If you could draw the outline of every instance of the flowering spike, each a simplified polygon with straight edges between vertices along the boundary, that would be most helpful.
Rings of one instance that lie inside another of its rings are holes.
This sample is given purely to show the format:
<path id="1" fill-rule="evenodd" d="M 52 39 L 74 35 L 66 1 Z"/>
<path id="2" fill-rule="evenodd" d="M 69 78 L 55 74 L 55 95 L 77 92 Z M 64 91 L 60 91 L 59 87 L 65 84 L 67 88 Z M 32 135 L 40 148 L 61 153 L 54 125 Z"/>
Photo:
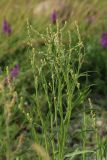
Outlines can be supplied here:
<path id="1" fill-rule="evenodd" d="M 8 34 L 9 36 L 11 34 L 12 30 L 8 22 L 6 21 L 8 20 L 4 20 L 3 23 L 2 29 L 4 33 Z"/>
<path id="2" fill-rule="evenodd" d="M 57 18 L 57 12 L 54 10 L 51 15 L 51 20 L 53 24 L 56 24 Z"/>
<path id="3" fill-rule="evenodd" d="M 103 48 L 107 48 L 107 32 L 103 32 L 101 36 L 101 42 L 100 40 L 101 45 Z"/>
<path id="4" fill-rule="evenodd" d="M 19 65 L 17 64 L 11 69 L 10 74 L 12 78 L 16 78 L 18 76 L 19 72 Z"/>

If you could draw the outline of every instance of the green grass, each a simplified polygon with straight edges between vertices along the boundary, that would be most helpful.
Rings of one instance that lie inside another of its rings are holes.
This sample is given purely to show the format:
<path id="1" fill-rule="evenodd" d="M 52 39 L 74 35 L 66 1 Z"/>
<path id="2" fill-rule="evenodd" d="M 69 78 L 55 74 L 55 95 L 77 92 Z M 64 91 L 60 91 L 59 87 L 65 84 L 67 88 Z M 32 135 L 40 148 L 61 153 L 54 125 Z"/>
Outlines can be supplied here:
<path id="1" fill-rule="evenodd" d="M 2 26 L 3 19 L 6 18 L 10 24 L 13 31 L 10 37 L 6 35 L 1 30 L 0 35 L 0 65 L 2 72 L 0 75 L 0 160 L 26 160 L 31 158 L 33 160 L 51 160 L 90 160 L 106 160 L 107 158 L 106 152 L 107 146 L 107 137 L 101 134 L 97 124 L 99 117 L 102 118 L 99 114 L 107 111 L 106 110 L 104 96 L 106 96 L 107 87 L 106 86 L 107 58 L 106 51 L 100 44 L 101 33 L 106 30 L 106 18 L 105 14 L 107 11 L 106 6 L 107 2 L 94 1 L 86 2 L 85 0 L 81 2 L 77 0 L 74 2 L 69 0 L 69 9 L 73 11 L 71 14 L 71 18 L 67 17 L 67 23 L 63 24 L 61 21 L 63 17 L 60 17 L 56 25 L 51 24 L 50 15 L 44 15 L 43 19 L 41 16 L 35 17 L 32 12 L 34 5 L 36 6 L 39 1 L 30 1 L 28 7 L 26 1 L 15 1 L 11 0 L 8 2 L 5 0 L 0 0 L 0 14 L 0 25 Z M 10 75 L 10 71 L 15 64 L 19 64 L 20 70 L 19 74 L 12 82 Z M 95 13 L 96 20 L 92 24 L 88 24 L 86 19 L 88 12 Z M 8 82 L 5 81 L 6 77 L 9 77 Z M 101 97 L 101 100 L 97 99 L 97 95 Z M 99 111 L 97 108 L 100 103 Z M 92 97 L 92 103 L 90 98 L 87 97 Z"/>

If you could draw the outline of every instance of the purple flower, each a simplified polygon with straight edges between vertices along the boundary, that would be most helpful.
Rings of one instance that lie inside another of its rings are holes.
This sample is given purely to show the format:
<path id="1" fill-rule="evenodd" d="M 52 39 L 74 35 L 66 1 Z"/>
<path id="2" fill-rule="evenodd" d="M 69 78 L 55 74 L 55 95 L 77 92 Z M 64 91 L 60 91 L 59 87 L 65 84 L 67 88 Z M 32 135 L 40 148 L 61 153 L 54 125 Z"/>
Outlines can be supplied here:
<path id="1" fill-rule="evenodd" d="M 100 41 L 101 45 L 103 48 L 107 48 L 107 32 L 103 32 L 101 36 L 101 40 Z"/>
<path id="2" fill-rule="evenodd" d="M 51 15 L 51 20 L 53 24 L 56 24 L 57 19 L 58 15 L 57 17 L 57 12 L 54 10 Z"/>
<path id="3" fill-rule="evenodd" d="M 12 33 L 12 30 L 8 22 L 6 21 L 8 20 L 4 20 L 3 23 L 2 28 L 3 32 L 9 35 Z"/>
<path id="4" fill-rule="evenodd" d="M 12 79 L 17 77 L 19 73 L 19 65 L 17 64 L 11 69 L 10 74 L 12 78 Z"/>
<path id="5" fill-rule="evenodd" d="M 4 82 L 5 85 L 8 85 L 10 83 L 18 76 L 20 69 L 18 64 L 16 64 L 10 71 L 9 75 L 5 77 Z"/>

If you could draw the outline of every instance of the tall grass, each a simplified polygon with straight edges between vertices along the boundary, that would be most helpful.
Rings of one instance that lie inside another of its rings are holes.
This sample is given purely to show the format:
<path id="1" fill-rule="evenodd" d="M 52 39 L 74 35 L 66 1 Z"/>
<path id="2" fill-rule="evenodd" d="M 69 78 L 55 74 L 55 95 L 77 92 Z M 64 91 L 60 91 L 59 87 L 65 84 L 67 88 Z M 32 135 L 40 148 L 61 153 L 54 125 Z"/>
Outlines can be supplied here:
<path id="1" fill-rule="evenodd" d="M 52 154 L 52 159 L 64 159 L 65 154 L 67 151 L 66 144 L 68 132 L 70 121 L 72 115 L 72 111 L 76 105 L 77 106 L 83 103 L 87 92 L 86 87 L 84 90 L 81 88 L 80 79 L 85 74 L 80 73 L 81 66 L 84 60 L 84 47 L 82 42 L 77 24 L 75 25 L 77 32 L 78 41 L 76 45 L 72 47 L 71 38 L 71 34 L 72 33 L 68 32 L 69 43 L 68 46 L 63 44 L 63 29 L 61 29 L 59 23 L 57 23 L 56 31 L 53 31 L 51 27 L 48 28 L 45 36 L 41 36 L 45 42 L 46 48 L 42 52 L 40 51 L 37 52 L 32 46 L 32 39 L 30 33 L 30 27 L 28 24 L 28 29 L 29 41 L 30 47 L 32 47 L 31 61 L 32 69 L 34 77 L 35 89 L 35 95 L 34 99 L 35 103 L 35 112 L 37 113 L 40 120 L 39 124 L 43 130 L 42 144 L 43 144 L 47 152 Z M 41 57 L 39 68 L 36 64 L 36 57 Z M 43 100 L 45 105 L 41 107 L 41 100 Z M 42 110 L 45 106 L 45 115 Z M 38 139 L 34 139 L 35 143 Z"/>

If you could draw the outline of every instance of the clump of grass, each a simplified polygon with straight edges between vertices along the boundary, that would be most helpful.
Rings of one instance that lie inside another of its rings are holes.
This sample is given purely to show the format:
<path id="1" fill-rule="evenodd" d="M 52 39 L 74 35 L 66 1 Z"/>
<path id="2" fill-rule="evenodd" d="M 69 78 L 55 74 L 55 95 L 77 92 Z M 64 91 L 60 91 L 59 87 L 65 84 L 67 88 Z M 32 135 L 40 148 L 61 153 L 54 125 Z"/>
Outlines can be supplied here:
<path id="1" fill-rule="evenodd" d="M 32 40 L 30 32 L 31 27 L 28 23 L 28 27 L 29 43 L 32 48 L 31 59 L 31 64 L 34 77 L 35 94 L 34 99 L 35 103 L 35 107 L 34 112 L 36 112 L 39 120 L 38 122 L 35 122 L 35 124 L 41 127 L 43 132 L 41 139 L 42 144 L 46 150 L 47 153 L 50 153 L 52 159 L 60 159 L 58 160 L 64 159 L 65 155 L 67 152 L 67 136 L 73 109 L 77 106 L 78 108 L 84 101 L 86 96 L 87 90 L 86 88 L 82 89 L 80 82 L 80 78 L 85 75 L 80 72 L 81 67 L 84 60 L 84 47 L 80 35 L 77 23 L 75 23 L 77 33 L 78 41 L 76 46 L 72 46 L 71 39 L 71 34 L 72 33 L 68 32 L 69 42 L 68 46 L 63 44 L 63 30 L 57 22 L 56 31 L 53 31 L 51 27 L 48 28 L 46 35 L 40 35 L 42 39 L 43 39 L 45 43 L 45 47 L 43 51 L 36 52 L 36 49 L 32 47 Z M 40 56 L 40 64 L 36 66 L 36 57 Z M 35 143 L 38 142 L 38 134 L 34 132 L 36 138 L 34 138 Z M 44 103 L 41 102 L 43 99 Z"/>
<path id="2" fill-rule="evenodd" d="M 97 119 L 96 114 L 93 108 L 93 105 L 90 98 L 89 99 L 89 104 L 91 112 L 91 118 L 92 124 L 93 132 L 95 143 L 95 155 L 96 159 L 106 159 L 107 158 L 106 151 L 105 153 L 106 147 L 107 139 L 100 136 L 96 122 L 97 122 Z"/>
<path id="3" fill-rule="evenodd" d="M 12 122 L 14 113 L 17 100 L 17 94 L 15 90 L 14 83 L 12 83 L 11 79 L 11 75 L 10 77 L 8 69 L 7 67 L 7 77 L 2 77 L 0 78 L 1 86 L 0 94 L 1 98 L 0 105 L 0 120 L 1 118 L 0 125 L 0 143 L 1 141 L 0 157 L 2 158 L 4 157 L 5 159 L 12 160 L 16 155 L 16 150 L 18 150 L 21 145 L 21 141 L 16 140 L 16 142 L 14 142 L 14 134 L 16 134 L 17 130 L 13 130 L 18 127 L 13 123 Z M 13 148 L 15 149 L 12 149 Z"/>

